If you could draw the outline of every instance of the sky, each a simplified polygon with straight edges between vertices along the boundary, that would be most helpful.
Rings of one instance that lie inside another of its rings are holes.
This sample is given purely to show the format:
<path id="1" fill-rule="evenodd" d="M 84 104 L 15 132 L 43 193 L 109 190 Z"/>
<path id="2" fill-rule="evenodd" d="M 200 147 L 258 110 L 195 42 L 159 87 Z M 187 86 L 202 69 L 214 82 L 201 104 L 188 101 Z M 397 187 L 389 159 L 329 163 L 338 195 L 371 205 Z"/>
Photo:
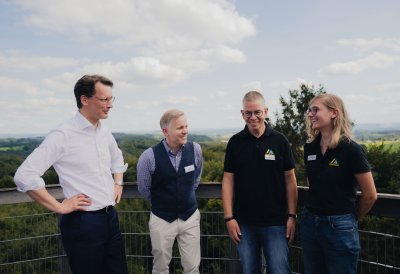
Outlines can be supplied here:
<path id="1" fill-rule="evenodd" d="M 106 123 L 113 132 L 151 132 L 159 130 L 159 119 L 165 110 L 175 108 L 185 111 L 190 129 L 205 129 L 242 128 L 244 123 L 240 113 L 242 96 L 248 91 L 257 89 L 264 95 L 271 120 L 280 109 L 279 97 L 287 98 L 289 90 L 298 89 L 301 83 L 317 86 L 322 85 L 327 91 L 342 96 L 354 124 L 371 123 L 399 123 L 400 117 L 400 0 L 326 0 L 238 0 L 234 1 L 220 0 L 62 0 L 55 1 L 47 0 L 0 0 L 0 71 L 1 95 L 0 134 L 44 134 L 76 113 L 77 109 L 73 89 L 77 80 L 85 74 L 102 74 L 114 81 L 113 94 L 116 98 Z"/>

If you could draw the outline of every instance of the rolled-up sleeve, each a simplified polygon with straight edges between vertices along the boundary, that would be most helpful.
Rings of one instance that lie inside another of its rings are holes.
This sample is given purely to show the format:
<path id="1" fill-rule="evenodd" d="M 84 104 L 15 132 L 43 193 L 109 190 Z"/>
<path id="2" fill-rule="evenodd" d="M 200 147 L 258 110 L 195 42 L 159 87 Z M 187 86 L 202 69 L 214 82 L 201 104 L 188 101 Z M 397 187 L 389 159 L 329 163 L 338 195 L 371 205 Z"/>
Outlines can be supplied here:
<path id="1" fill-rule="evenodd" d="M 25 192 L 32 190 L 36 190 L 45 187 L 45 183 L 41 176 L 65 153 L 66 147 L 65 148 L 66 141 L 66 137 L 64 133 L 60 131 L 55 130 L 50 132 L 43 142 L 29 155 L 17 170 L 14 179 L 18 191 Z"/>
<path id="2" fill-rule="evenodd" d="M 155 170 L 155 162 L 154 153 L 152 148 L 149 148 L 143 152 L 139 158 L 137 165 L 137 178 L 138 190 L 139 192 L 146 200 L 151 201 L 151 191 L 150 191 L 152 183 L 152 176 Z"/>
<path id="3" fill-rule="evenodd" d="M 110 132 L 109 147 L 110 147 L 111 163 L 111 173 L 125 173 L 128 167 L 128 164 L 124 162 L 122 151 L 120 150 L 116 141 Z"/>

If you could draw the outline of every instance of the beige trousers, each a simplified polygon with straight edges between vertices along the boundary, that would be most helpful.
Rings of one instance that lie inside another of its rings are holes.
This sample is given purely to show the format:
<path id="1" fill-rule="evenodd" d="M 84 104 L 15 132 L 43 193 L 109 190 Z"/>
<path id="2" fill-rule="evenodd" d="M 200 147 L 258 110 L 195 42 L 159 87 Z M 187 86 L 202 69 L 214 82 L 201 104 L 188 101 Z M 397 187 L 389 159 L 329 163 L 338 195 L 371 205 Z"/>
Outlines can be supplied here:
<path id="1" fill-rule="evenodd" d="M 152 274 L 169 274 L 169 266 L 172 255 L 172 248 L 176 237 L 177 240 L 184 274 L 199 274 L 199 268 L 201 256 L 200 245 L 200 211 L 197 209 L 190 218 L 185 221 L 178 219 L 170 223 L 158 217 L 152 213 L 150 216 L 149 227 L 152 246 L 152 253 L 154 257 Z"/>

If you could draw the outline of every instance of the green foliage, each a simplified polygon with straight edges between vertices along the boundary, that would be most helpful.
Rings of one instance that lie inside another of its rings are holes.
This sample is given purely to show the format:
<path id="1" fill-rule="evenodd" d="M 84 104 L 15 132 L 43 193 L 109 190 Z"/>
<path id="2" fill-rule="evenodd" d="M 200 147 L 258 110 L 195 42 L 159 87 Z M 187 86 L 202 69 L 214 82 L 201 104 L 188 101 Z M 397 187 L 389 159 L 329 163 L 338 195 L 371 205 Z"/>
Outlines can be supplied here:
<path id="1" fill-rule="evenodd" d="M 201 143 L 202 148 L 203 160 L 203 170 L 201 182 L 221 182 L 223 175 L 223 165 L 225 154 L 226 144 L 217 142 L 211 142 Z"/>
<path id="2" fill-rule="evenodd" d="M 221 161 L 209 160 L 211 161 L 204 161 L 203 166 L 203 172 L 201 181 L 204 182 L 222 182 L 223 172 L 223 162 Z"/>
<path id="3" fill-rule="evenodd" d="M 378 192 L 400 194 L 400 150 L 393 150 L 391 146 L 388 146 L 383 143 L 373 143 L 368 145 L 368 149 L 367 154 L 368 160 L 371 165 L 374 179 Z"/>
<path id="4" fill-rule="evenodd" d="M 315 88 L 304 85 L 300 85 L 300 89 L 289 91 L 290 98 L 286 100 L 281 97 L 282 111 L 273 127 L 287 136 L 294 152 L 296 159 L 296 173 L 299 185 L 306 185 L 304 162 L 302 158 L 302 147 L 306 139 L 304 128 L 304 114 L 307 109 L 309 100 L 317 94 L 325 92 L 323 87 Z M 368 145 L 368 150 L 367 155 L 373 169 L 374 178 L 379 192 L 394 193 L 400 193 L 400 150 L 397 142 L 389 142 L 385 141 L 380 144 L 374 143 Z M 16 187 L 12 179 L 16 170 L 25 158 L 34 148 L 40 144 L 43 138 L 24 138 L 22 139 L 0 139 L 0 147 L 4 147 L 25 146 L 26 150 L 20 151 L 14 150 L 0 151 L 0 188 Z M 208 137 L 203 135 L 191 135 L 189 139 L 198 140 L 202 148 L 203 156 L 203 165 L 202 182 L 221 182 L 223 175 L 223 166 L 226 144 L 218 139 L 212 140 Z M 161 136 L 147 135 L 135 135 L 116 133 L 115 137 L 124 155 L 125 162 L 128 163 L 128 169 L 124 175 L 125 182 L 136 182 L 136 167 L 138 159 L 142 152 L 148 148 L 160 142 Z M 56 173 L 52 167 L 42 176 L 47 184 L 58 184 L 58 178 Z"/>
<path id="5" fill-rule="evenodd" d="M 285 134 L 291 143 L 296 160 L 302 159 L 302 154 L 301 149 L 307 139 L 307 136 L 305 130 L 305 118 L 310 100 L 317 95 L 325 93 L 324 87 L 320 86 L 317 88 L 304 84 L 300 84 L 300 89 L 289 90 L 289 98 L 287 101 L 284 97 L 280 96 L 280 103 L 282 107 L 282 114 L 276 113 L 277 119 L 274 125 L 274 128 Z"/>
<path id="6" fill-rule="evenodd" d="M 58 243 L 59 239 L 57 235 L 58 227 L 57 214 L 47 212 L 43 207 L 36 203 L 21 203 L 23 204 L 2 205 L 0 208 L 0 239 L 2 252 L 0 252 L 0 264 L 7 262 L 20 261 L 27 260 L 26 263 L 17 264 L 18 267 L 3 265 L 0 268 L 0 273 L 57 273 L 57 259 L 53 260 L 32 262 L 27 261 L 31 259 L 56 256 L 58 253 Z M 16 241 L 8 241 L 6 240 L 20 239 Z M 43 235 L 49 235 L 46 237 L 40 237 Z"/>
<path id="7" fill-rule="evenodd" d="M 305 119 L 309 103 L 313 97 L 322 93 L 326 93 L 323 86 L 319 86 L 318 88 L 301 83 L 299 89 L 289 90 L 289 98 L 286 99 L 280 95 L 280 103 L 282 107 L 282 113 L 276 112 L 276 122 L 272 126 L 286 136 L 290 142 L 296 163 L 296 172 L 299 181 L 306 182 L 305 177 L 303 155 L 302 147 L 307 139 L 305 128 Z"/>
<path id="8" fill-rule="evenodd" d="M 0 154 L 0 188 L 10 188 L 15 187 L 14 180 L 13 182 L 13 177 L 15 174 L 16 170 L 23 160 L 23 157 L 16 155 L 12 155 L 10 151 L 8 151 L 8 152 L 4 154 Z"/>
<path id="9" fill-rule="evenodd" d="M 2 186 L 2 188 L 10 188 L 15 187 L 14 180 L 13 182 L 13 177 L 9 175 L 6 175 L 0 178 L 0 186 Z"/>

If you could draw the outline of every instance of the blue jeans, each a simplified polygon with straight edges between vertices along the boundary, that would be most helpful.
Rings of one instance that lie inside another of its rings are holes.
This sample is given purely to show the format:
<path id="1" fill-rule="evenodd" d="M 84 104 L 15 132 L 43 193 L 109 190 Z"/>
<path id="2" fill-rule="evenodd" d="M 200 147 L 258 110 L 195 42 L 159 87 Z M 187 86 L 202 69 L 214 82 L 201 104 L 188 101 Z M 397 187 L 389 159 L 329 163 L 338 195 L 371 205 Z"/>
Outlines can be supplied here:
<path id="1" fill-rule="evenodd" d="M 60 225 L 62 240 L 73 274 L 126 274 L 128 273 L 125 255 L 125 249 L 123 239 L 120 231 L 117 212 L 113 209 L 107 212 L 103 211 L 86 211 L 73 212 L 69 214 L 62 215 Z"/>
<path id="2" fill-rule="evenodd" d="M 335 274 L 339 273 L 344 274 L 355 274 L 357 271 L 357 262 L 360 249 L 357 221 L 354 214 L 336 215 L 327 216 L 321 215 L 314 215 L 308 209 L 304 208 L 301 217 L 301 241 L 303 250 L 304 262 L 304 270 L 306 274 L 317 274 L 324 273 Z"/>
<path id="3" fill-rule="evenodd" d="M 237 246 L 243 270 L 243 274 L 258 274 L 262 272 L 261 253 L 262 248 L 267 263 L 268 273 L 273 274 L 287 274 L 291 273 L 289 265 L 289 261 L 288 257 L 289 253 L 289 249 L 286 237 L 286 226 L 255 226 L 239 224 L 241 232 L 240 242 Z"/>

